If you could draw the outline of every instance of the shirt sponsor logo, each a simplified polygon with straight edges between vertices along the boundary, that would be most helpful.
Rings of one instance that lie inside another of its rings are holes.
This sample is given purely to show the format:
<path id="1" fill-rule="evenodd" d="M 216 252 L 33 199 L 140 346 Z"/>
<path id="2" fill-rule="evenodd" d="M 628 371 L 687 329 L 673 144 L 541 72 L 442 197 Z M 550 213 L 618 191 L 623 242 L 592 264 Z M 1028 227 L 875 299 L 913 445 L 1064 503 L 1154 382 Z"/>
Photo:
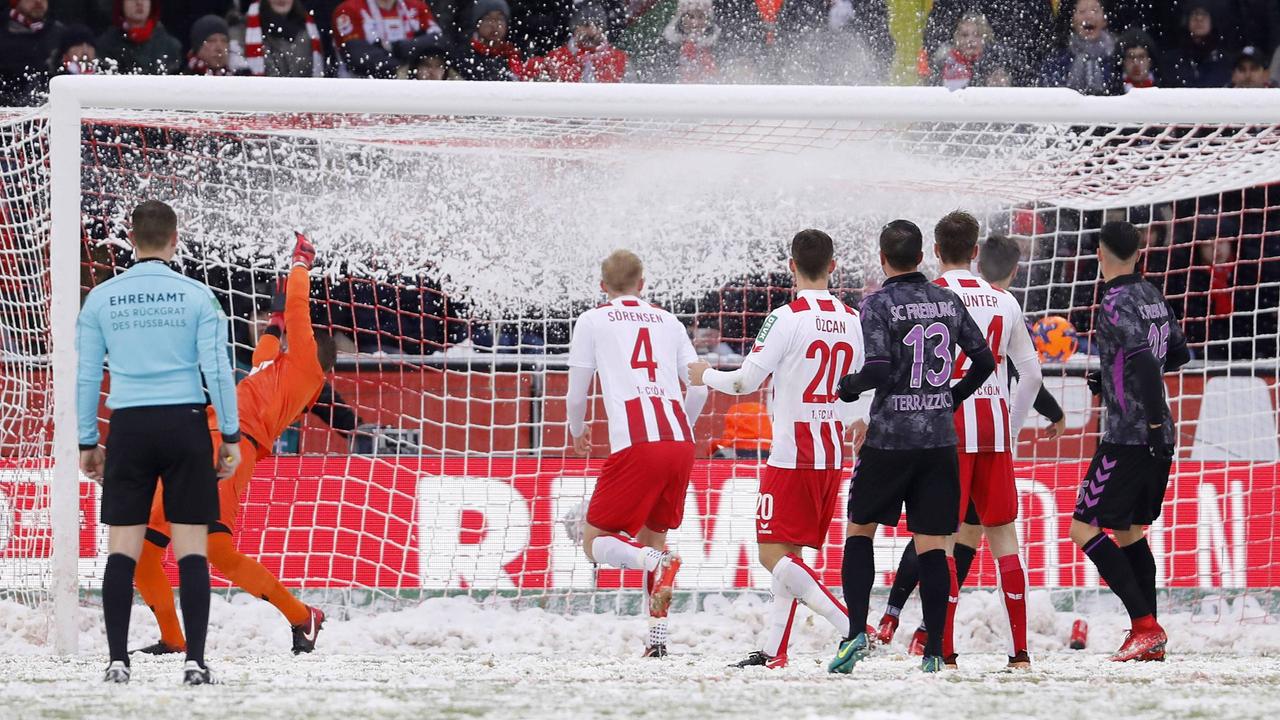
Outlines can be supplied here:
<path id="1" fill-rule="evenodd" d="M 756 338 L 755 343 L 756 347 L 760 347 L 769 334 L 777 319 L 777 315 L 772 314 L 767 317 L 760 330 Z"/>

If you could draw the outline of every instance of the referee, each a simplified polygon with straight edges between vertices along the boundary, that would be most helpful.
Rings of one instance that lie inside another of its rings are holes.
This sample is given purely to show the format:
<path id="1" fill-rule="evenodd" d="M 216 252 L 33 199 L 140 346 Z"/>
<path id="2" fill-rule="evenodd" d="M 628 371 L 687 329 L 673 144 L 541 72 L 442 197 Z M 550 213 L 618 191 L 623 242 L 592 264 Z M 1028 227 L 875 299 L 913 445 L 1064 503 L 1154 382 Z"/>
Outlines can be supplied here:
<path id="1" fill-rule="evenodd" d="M 181 604 L 188 643 L 182 682 L 193 686 L 214 682 L 203 660 L 210 601 L 210 578 L 206 555 L 208 523 L 218 519 L 218 478 L 230 476 L 240 461 L 238 408 L 227 343 L 227 320 L 209 287 L 176 272 L 169 264 L 177 247 L 177 219 L 172 207 L 151 199 L 133 209 L 131 238 L 137 264 L 93 289 L 85 301 L 78 320 L 78 427 L 81 471 L 102 484 L 100 521 L 109 526 L 109 551 L 102 583 L 103 607 L 110 658 L 104 681 L 118 683 L 129 681 L 130 669 L 126 645 L 133 599 L 133 580 L 158 479 L 163 482 L 164 513 L 172 526 L 172 541 L 179 570 Z M 112 410 L 106 451 L 99 446 L 98 410 L 105 356 L 112 377 L 106 406 Z M 206 387 L 216 412 L 223 440 L 216 466 L 205 410 Z"/>

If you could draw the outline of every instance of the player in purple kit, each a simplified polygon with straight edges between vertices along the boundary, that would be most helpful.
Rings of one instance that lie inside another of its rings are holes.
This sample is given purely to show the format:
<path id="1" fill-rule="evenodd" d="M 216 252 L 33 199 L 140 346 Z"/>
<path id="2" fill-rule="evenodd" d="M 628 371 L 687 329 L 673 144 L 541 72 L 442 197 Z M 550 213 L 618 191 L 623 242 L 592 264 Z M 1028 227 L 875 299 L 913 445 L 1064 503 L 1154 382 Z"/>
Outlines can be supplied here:
<path id="1" fill-rule="evenodd" d="M 870 652 L 866 623 L 871 588 L 875 578 L 873 539 L 877 524 L 897 525 L 905 502 L 908 528 L 913 534 L 919 556 L 920 592 L 929 633 L 922 670 L 933 673 L 943 668 L 942 643 L 951 577 L 945 550 L 947 537 L 958 529 L 960 484 L 953 413 L 993 372 L 997 365 L 985 338 L 956 293 L 927 281 L 918 268 L 923 259 L 923 238 L 917 225 L 898 219 L 883 227 L 879 239 L 881 264 L 886 276 L 882 289 L 864 300 L 861 315 L 866 358 L 862 371 L 843 377 L 839 384 L 840 399 L 852 403 L 864 392 L 875 390 L 865 441 L 851 480 L 842 578 L 851 631 L 827 669 L 845 674 Z M 971 360 L 968 372 L 954 386 L 950 384 L 957 359 L 956 345 Z"/>
<path id="2" fill-rule="evenodd" d="M 1100 272 L 1105 282 L 1094 331 L 1102 368 L 1088 377 L 1091 390 L 1101 395 L 1105 410 L 1104 435 L 1080 487 L 1069 535 L 1097 567 L 1100 575 L 1120 598 L 1131 618 L 1132 628 L 1122 647 L 1110 658 L 1115 661 L 1163 660 L 1166 635 L 1156 619 L 1156 563 L 1145 537 L 1146 528 L 1160 516 L 1171 467 L 1175 438 L 1162 375 L 1182 366 L 1191 358 L 1181 328 L 1161 292 L 1134 271 L 1141 239 L 1136 228 L 1128 222 L 1110 222 L 1102 227 L 1098 252 Z M 1115 541 L 1103 532 L 1103 528 L 1113 530 Z"/>
<path id="3" fill-rule="evenodd" d="M 981 246 L 978 256 L 977 265 L 980 275 L 994 287 L 1008 292 L 1017 274 L 1021 251 L 1017 241 L 1007 236 L 993 234 Z M 880 621 L 877 636 L 878 643 L 889 645 L 898 627 L 899 616 L 909 597 L 915 590 L 918 578 L 918 566 L 916 550 L 913 542 L 908 542 L 890 588 L 885 614 Z M 957 588 L 963 587 L 983 536 L 984 530 L 975 505 L 970 502 L 962 525 L 956 535 L 952 553 L 956 567 Z M 1051 423 L 1043 435 L 1048 439 L 1058 438 L 1065 430 L 1065 415 L 1060 405 L 1047 389 L 1041 386 L 1033 404 L 1034 410 Z M 908 648 L 910 654 L 922 655 L 927 632 L 922 625 L 913 635 Z M 1012 377 L 1017 377 L 1017 367 L 1009 367 Z M 1004 590 L 1006 602 L 1013 600 Z M 1021 637 L 1025 639 L 1025 626 Z"/>

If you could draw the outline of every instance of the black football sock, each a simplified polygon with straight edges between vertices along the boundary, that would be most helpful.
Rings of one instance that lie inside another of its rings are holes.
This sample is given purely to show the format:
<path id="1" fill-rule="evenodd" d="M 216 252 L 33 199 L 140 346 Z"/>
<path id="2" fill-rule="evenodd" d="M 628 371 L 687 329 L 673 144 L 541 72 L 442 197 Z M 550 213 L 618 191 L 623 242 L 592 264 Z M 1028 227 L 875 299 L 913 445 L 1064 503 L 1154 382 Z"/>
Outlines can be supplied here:
<path id="1" fill-rule="evenodd" d="M 190 554 L 183 557 L 178 561 L 179 575 L 179 592 L 184 628 L 187 640 L 187 660 L 194 660 L 204 667 L 204 652 L 207 633 L 210 603 L 210 576 L 207 558 L 203 555 Z"/>
<path id="2" fill-rule="evenodd" d="M 102 583 L 102 602 L 110 660 L 122 661 L 128 666 L 129 660 L 127 642 L 133 599 L 134 575 L 137 561 L 119 552 L 108 555 L 104 571 Z"/>
<path id="3" fill-rule="evenodd" d="M 886 614 L 897 618 L 910 596 L 917 586 L 919 574 L 918 561 L 914 540 L 910 540 L 904 550 L 889 593 Z"/>
<path id="4" fill-rule="evenodd" d="M 958 543 L 954 546 L 953 555 L 956 564 L 957 576 L 957 582 L 959 586 L 963 586 L 976 555 L 977 550 L 967 545 Z"/>
<path id="5" fill-rule="evenodd" d="M 929 629 L 924 651 L 925 656 L 942 656 L 942 637 L 946 622 L 949 595 L 951 581 L 950 570 L 945 551 L 938 549 L 919 554 L 920 584 L 920 594 L 923 612 L 924 623 Z"/>
<path id="6" fill-rule="evenodd" d="M 1122 548 L 1132 567 L 1135 579 L 1142 592 L 1153 617 L 1157 616 L 1156 581 L 1156 563 L 1148 542 L 1145 537 L 1137 542 Z"/>
<path id="7" fill-rule="evenodd" d="M 1136 619 L 1150 615 L 1151 610 L 1136 578 L 1129 560 L 1117 545 L 1104 533 L 1100 533 L 1084 545 L 1084 552 L 1096 566 L 1102 578 L 1123 603 L 1131 619 Z"/>
<path id="8" fill-rule="evenodd" d="M 849 640 L 865 630 L 871 591 L 874 580 L 874 555 L 871 537 L 852 536 L 846 538 L 842 570 L 842 585 L 849 618 Z"/>

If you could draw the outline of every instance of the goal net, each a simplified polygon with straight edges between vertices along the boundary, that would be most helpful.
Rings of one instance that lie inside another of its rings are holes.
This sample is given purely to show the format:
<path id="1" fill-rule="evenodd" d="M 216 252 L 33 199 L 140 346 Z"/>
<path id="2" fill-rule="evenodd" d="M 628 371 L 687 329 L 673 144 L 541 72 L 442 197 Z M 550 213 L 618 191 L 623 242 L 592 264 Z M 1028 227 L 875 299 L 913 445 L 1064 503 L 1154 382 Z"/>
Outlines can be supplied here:
<path id="1" fill-rule="evenodd" d="M 722 368 L 738 365 L 768 312 L 791 298 L 786 243 L 802 227 L 821 227 L 837 241 L 836 293 L 852 304 L 881 281 L 874 241 L 882 223 L 904 216 L 926 229 L 952 208 L 970 209 L 989 231 L 1014 235 L 1025 249 L 1014 290 L 1030 318 L 1066 316 L 1079 332 L 1079 352 L 1045 367 L 1045 382 L 1066 410 L 1067 434 L 1048 440 L 1031 420 L 1018 441 L 1019 529 L 1032 587 L 1097 588 L 1099 578 L 1065 534 L 1081 477 L 1099 437 L 1100 409 L 1085 386 L 1097 289 L 1096 232 L 1106 219 L 1128 219 L 1143 227 L 1145 272 L 1165 291 L 1183 322 L 1197 360 L 1167 380 L 1178 431 L 1178 455 L 1163 515 L 1151 534 L 1162 588 L 1225 598 L 1213 611 L 1252 619 L 1270 612 L 1270 596 L 1249 590 L 1280 586 L 1280 479 L 1277 475 L 1277 297 L 1280 293 L 1280 185 L 1280 101 L 1269 93 L 1151 91 L 1108 100 L 1045 90 L 500 85 L 248 79 L 55 79 L 52 105 L 0 120 L 0 589 L 26 603 L 61 597 L 63 611 L 98 588 L 105 556 L 96 485 L 74 471 L 74 319 L 82 293 L 131 264 L 126 219 L 141 199 L 163 199 L 179 211 L 181 271 L 210 285 L 231 319 L 234 361 L 244 373 L 297 227 L 320 251 L 311 284 L 311 320 L 340 338 L 331 398 L 273 443 L 245 497 L 235 542 L 313 602 L 379 609 L 453 592 L 585 609 L 631 608 L 640 576 L 591 566 L 564 528 L 588 495 L 607 451 L 602 404 L 592 403 L 592 456 L 576 457 L 565 427 L 566 352 L 574 316 L 599 301 L 598 263 L 612 248 L 629 247 L 646 261 L 646 294 L 685 321 L 700 353 Z M 687 596 L 769 587 L 754 558 L 755 495 L 768 433 L 768 391 L 737 398 L 715 394 L 695 426 L 698 452 L 683 525 L 668 538 L 685 561 L 678 583 Z M 838 516 L 812 565 L 828 584 L 838 588 L 843 522 Z M 886 582 L 908 537 L 904 525 L 876 539 L 878 583 Z M 981 552 L 970 585 L 994 585 L 993 563 Z"/>

